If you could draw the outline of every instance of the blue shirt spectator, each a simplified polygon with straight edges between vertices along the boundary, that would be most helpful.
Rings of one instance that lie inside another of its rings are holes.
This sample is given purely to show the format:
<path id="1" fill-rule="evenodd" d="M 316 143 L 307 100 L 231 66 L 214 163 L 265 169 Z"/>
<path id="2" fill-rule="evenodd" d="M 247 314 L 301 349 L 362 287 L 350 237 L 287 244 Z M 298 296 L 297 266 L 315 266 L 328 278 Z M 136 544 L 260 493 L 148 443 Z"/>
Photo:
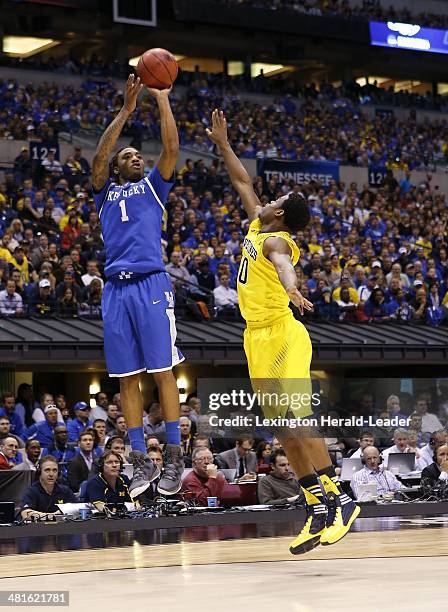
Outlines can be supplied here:
<path id="1" fill-rule="evenodd" d="M 75 418 L 69 420 L 67 424 L 68 438 L 69 442 L 77 442 L 82 431 L 88 427 L 92 427 L 93 424 L 89 418 L 90 412 L 90 406 L 86 402 L 80 401 L 74 405 Z"/>

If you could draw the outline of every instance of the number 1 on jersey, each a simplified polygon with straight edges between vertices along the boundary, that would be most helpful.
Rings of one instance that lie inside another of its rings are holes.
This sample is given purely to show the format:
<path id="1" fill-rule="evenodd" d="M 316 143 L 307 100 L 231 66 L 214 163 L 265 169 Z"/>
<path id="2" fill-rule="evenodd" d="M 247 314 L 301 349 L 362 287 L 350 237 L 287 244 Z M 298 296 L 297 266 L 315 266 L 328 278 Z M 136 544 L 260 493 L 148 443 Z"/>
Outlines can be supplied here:
<path id="1" fill-rule="evenodd" d="M 119 204 L 121 211 L 121 220 L 122 222 L 126 222 L 129 221 L 129 217 L 127 215 L 126 207 L 126 203 L 124 199 L 120 201 Z"/>
<path id="2" fill-rule="evenodd" d="M 247 280 L 248 270 L 248 261 L 247 257 L 244 257 L 242 261 L 241 261 L 238 278 L 239 283 L 244 284 L 246 284 Z"/>

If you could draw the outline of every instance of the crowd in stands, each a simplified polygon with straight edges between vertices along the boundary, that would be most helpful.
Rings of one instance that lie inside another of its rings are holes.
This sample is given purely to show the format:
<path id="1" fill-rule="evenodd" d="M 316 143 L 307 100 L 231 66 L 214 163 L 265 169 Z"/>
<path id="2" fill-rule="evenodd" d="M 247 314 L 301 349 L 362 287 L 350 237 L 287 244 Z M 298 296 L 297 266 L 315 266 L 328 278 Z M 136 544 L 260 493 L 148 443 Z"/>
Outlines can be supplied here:
<path id="1" fill-rule="evenodd" d="M 359 86 L 355 81 L 336 87 L 324 81 L 318 87 L 312 83 L 303 88 L 297 100 L 287 94 L 265 104 L 245 101 L 234 87 L 224 91 L 213 87 L 206 79 L 196 78 L 182 95 L 172 94 L 172 106 L 178 125 L 181 145 L 201 153 L 213 153 L 214 146 L 207 138 L 205 130 L 210 123 L 211 112 L 216 107 L 222 108 L 229 117 L 229 137 L 239 157 L 260 159 L 271 157 L 293 160 L 327 160 L 353 166 L 379 166 L 385 164 L 402 169 L 430 169 L 447 163 L 447 124 L 445 119 L 427 120 L 417 123 L 413 115 L 401 120 L 392 113 L 372 119 L 362 112 L 361 102 L 401 103 L 430 108 L 447 109 L 445 98 L 431 95 L 421 96 L 406 92 L 397 93 L 379 88 L 375 83 Z M 79 89 L 47 83 L 23 86 L 14 80 L 0 81 L 0 139 L 25 139 L 55 144 L 60 131 L 99 137 L 121 106 L 122 100 L 119 91 L 112 81 L 86 81 Z M 158 112 L 148 98 L 143 97 L 136 112 L 128 122 L 123 132 L 139 149 L 143 141 L 160 139 Z M 67 173 L 75 182 L 81 171 L 77 159 L 72 157 L 60 161 L 49 158 L 46 169 L 54 178 Z"/>
<path id="2" fill-rule="evenodd" d="M 302 186 L 274 178 L 266 184 L 257 176 L 253 188 L 264 203 L 293 190 L 303 190 L 310 206 L 312 223 L 295 237 L 302 254 L 297 270 L 302 293 L 316 305 L 309 317 L 334 321 L 383 321 L 443 323 L 447 320 L 448 248 L 446 238 L 446 200 L 429 172 L 425 181 L 415 183 L 412 171 L 446 155 L 446 124 L 399 122 L 392 117 L 370 121 L 361 115 L 327 109 L 313 95 L 311 85 L 306 103 L 299 109 L 288 96 L 265 108 L 228 97 L 219 100 L 227 112 L 231 142 L 241 157 L 281 157 L 289 159 L 332 160 L 361 165 L 386 165 L 388 172 L 379 188 L 331 182 L 326 188 L 316 182 Z M 92 200 L 89 163 L 78 146 L 66 160 L 57 160 L 51 150 L 42 162 L 33 159 L 25 145 L 0 184 L 0 315 L 7 316 L 33 315 L 100 316 L 105 255 L 98 215 Z M 211 162 L 187 160 L 177 171 L 176 185 L 169 195 L 163 245 L 166 268 L 174 280 L 178 310 L 199 319 L 221 316 L 239 317 L 236 278 L 248 221 L 222 164 L 216 158 Z M 14 81 L 2 85 L 0 120 L 7 118 L 18 128 L 15 136 L 52 142 L 63 123 L 76 126 L 80 114 L 102 129 L 122 102 L 112 84 L 80 90 L 23 86 Z M 213 150 L 204 130 L 217 97 L 199 82 L 189 87 L 186 100 L 172 99 L 182 143 L 203 154 Z M 146 132 L 157 139 L 158 121 L 153 107 L 145 99 L 124 133 L 137 147 Z M 398 183 L 392 171 L 405 170 L 405 177 Z M 147 158 L 145 171 L 148 175 L 156 162 Z M 28 126 L 24 132 L 20 126 L 23 119 Z M 59 100 L 56 112 L 52 100 Z"/>
<path id="3" fill-rule="evenodd" d="M 41 474 L 48 458 L 51 468 L 70 501 L 80 498 L 92 502 L 108 500 L 98 498 L 98 478 L 104 483 L 104 469 L 115 466 L 115 480 L 128 463 L 129 443 L 126 422 L 121 412 L 120 393 L 115 394 L 111 401 L 103 390 L 96 394 L 94 407 L 81 400 L 69 408 L 64 395 L 45 393 L 35 402 L 31 385 L 21 384 L 17 396 L 6 391 L 1 398 L 0 415 L 0 470 L 23 470 L 36 472 L 39 464 Z M 416 472 L 422 472 L 422 486 L 429 488 L 448 478 L 448 457 L 446 424 L 448 420 L 448 405 L 446 393 L 435 400 L 429 392 L 421 392 L 414 398 L 408 394 L 387 396 L 382 406 L 368 391 L 357 400 L 344 401 L 344 409 L 327 406 L 321 414 L 340 417 L 363 416 L 365 421 L 378 423 L 369 427 L 327 427 L 322 432 L 335 466 L 340 466 L 344 458 L 365 459 L 365 466 L 354 475 L 351 484 L 353 494 L 357 496 L 359 485 L 378 481 L 380 492 L 392 493 L 404 487 L 389 464 L 391 455 L 413 452 Z M 260 503 L 277 504 L 296 502 L 301 496 L 300 488 L 279 442 L 270 431 L 249 426 L 220 429 L 211 426 L 210 414 L 205 414 L 197 397 L 191 396 L 186 403 L 181 404 L 181 445 L 186 471 L 183 481 L 183 491 L 193 496 L 199 504 L 207 505 L 207 497 L 231 498 L 231 490 L 226 488 L 229 482 L 258 482 L 258 499 Z M 160 403 L 153 402 L 145 409 L 144 426 L 148 454 L 163 470 L 165 434 L 165 424 Z M 25 497 L 24 509 L 33 509 L 33 499 L 39 499 L 39 485 L 34 484 Z M 157 482 L 153 482 L 140 501 L 147 502 L 157 497 Z M 128 478 L 121 474 L 119 484 L 128 497 Z M 402 427 L 391 427 L 394 422 L 404 423 Z M 235 407 L 230 416 L 239 414 Z M 381 459 L 385 466 L 379 470 Z"/>
<path id="4" fill-rule="evenodd" d="M 307 14 L 317 16 L 337 17 L 345 19 L 377 21 L 396 21 L 421 25 L 434 28 L 446 28 L 448 23 L 448 16 L 444 14 L 436 14 L 428 12 L 413 14 L 405 7 L 397 10 L 389 0 L 364 0 L 356 5 L 351 4 L 346 0 L 218 0 L 223 3 L 237 6 L 289 13 Z"/>

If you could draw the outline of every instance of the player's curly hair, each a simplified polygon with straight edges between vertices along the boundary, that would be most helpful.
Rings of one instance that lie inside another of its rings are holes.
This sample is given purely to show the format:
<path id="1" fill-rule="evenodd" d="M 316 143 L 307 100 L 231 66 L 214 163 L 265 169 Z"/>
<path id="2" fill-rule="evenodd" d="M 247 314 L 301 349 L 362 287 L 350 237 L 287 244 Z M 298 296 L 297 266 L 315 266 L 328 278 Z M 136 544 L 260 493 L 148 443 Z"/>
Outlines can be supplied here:
<path id="1" fill-rule="evenodd" d="M 305 197 L 300 193 L 290 193 L 287 199 L 286 198 L 281 207 L 284 211 L 284 223 L 292 233 L 305 229 L 310 221 L 310 211 Z"/>

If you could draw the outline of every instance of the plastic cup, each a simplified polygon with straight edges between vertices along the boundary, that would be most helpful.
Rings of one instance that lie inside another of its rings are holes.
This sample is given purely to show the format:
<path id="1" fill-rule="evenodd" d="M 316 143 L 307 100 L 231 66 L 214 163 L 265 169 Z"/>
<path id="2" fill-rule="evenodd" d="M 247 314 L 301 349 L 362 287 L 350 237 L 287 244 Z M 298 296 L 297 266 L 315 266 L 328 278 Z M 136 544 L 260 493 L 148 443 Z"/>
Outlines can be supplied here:
<path id="1" fill-rule="evenodd" d="M 217 497 L 207 497 L 207 503 L 208 507 L 213 508 L 218 506 L 218 501 Z"/>

